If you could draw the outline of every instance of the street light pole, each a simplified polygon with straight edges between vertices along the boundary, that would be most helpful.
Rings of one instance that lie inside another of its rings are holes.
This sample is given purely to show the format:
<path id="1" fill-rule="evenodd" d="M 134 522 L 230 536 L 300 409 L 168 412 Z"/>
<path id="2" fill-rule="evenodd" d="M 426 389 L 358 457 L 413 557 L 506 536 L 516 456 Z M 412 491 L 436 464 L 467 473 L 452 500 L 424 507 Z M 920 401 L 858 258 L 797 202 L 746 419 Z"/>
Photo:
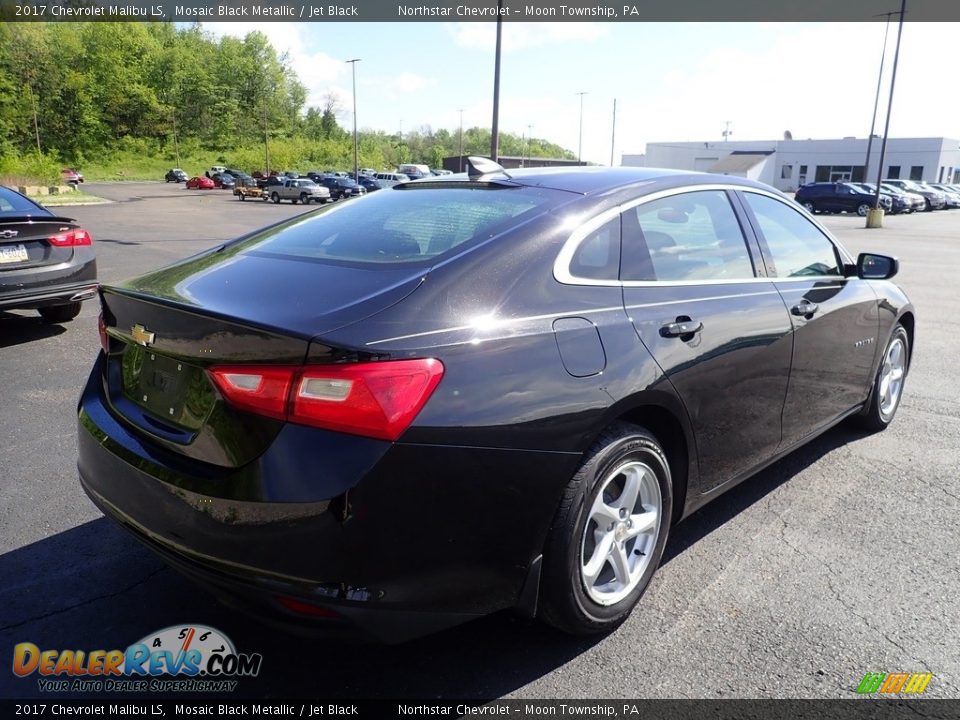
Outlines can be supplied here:
<path id="1" fill-rule="evenodd" d="M 893 99 L 898 63 L 906 5 L 906 0 L 901 0 L 901 6 L 896 45 L 892 70 L 887 112 L 883 139 L 881 145 L 873 212 L 867 217 L 867 227 L 874 227 L 879 226 L 878 218 L 881 189 L 881 182 L 883 178 L 883 165 L 888 138 Z M 877 224 L 870 224 L 872 219 Z"/>
<path id="2" fill-rule="evenodd" d="M 617 101 L 614 97 L 613 103 L 612 124 L 611 139 L 611 143 L 610 166 L 613 167 L 614 165 L 615 131 L 616 127 L 616 109 Z"/>
<path id="3" fill-rule="evenodd" d="M 459 172 L 463 172 L 463 111 L 462 107 L 459 111 L 460 120 L 459 137 Z"/>
<path id="4" fill-rule="evenodd" d="M 347 63 L 351 64 L 352 68 L 353 102 L 353 127 L 354 161 L 354 181 L 358 183 L 359 179 L 358 146 L 357 117 L 356 88 L 356 76 L 355 71 L 356 65 L 361 59 L 357 58 L 346 61 Z"/>
<path id="5" fill-rule="evenodd" d="M 499 150 L 499 103 L 500 81 L 500 73 L 502 38 L 502 22 L 503 0 L 498 0 L 497 6 L 498 10 L 496 29 L 495 66 L 493 108 L 491 139 L 491 158 L 494 162 L 498 162 Z"/>
<path id="6" fill-rule="evenodd" d="M 583 96 L 588 93 L 585 91 L 574 93 L 580 97 L 580 109 L 579 132 L 578 155 L 578 164 L 582 163 L 582 141 L 583 119 Z"/>
<path id="7" fill-rule="evenodd" d="M 896 12 L 889 12 L 876 15 L 874 17 L 885 16 L 887 19 L 883 47 L 876 91 L 875 100 L 866 154 L 864 169 L 864 180 L 869 181 L 869 166 L 877 112 L 886 52 L 889 29 L 889 25 L 891 16 L 897 14 Z"/>

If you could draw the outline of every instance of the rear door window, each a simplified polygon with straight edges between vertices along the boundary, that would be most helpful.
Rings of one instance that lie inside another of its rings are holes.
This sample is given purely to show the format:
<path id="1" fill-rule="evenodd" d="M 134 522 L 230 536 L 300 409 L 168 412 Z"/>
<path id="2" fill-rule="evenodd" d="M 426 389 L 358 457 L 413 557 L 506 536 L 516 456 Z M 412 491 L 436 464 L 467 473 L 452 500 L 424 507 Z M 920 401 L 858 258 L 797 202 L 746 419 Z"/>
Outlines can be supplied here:
<path id="1" fill-rule="evenodd" d="M 621 279 L 627 281 L 658 281 L 691 282 L 753 279 L 755 273 L 744 235 L 726 193 L 720 189 L 676 194 L 639 205 L 624 212 L 622 218 L 622 250 Z"/>

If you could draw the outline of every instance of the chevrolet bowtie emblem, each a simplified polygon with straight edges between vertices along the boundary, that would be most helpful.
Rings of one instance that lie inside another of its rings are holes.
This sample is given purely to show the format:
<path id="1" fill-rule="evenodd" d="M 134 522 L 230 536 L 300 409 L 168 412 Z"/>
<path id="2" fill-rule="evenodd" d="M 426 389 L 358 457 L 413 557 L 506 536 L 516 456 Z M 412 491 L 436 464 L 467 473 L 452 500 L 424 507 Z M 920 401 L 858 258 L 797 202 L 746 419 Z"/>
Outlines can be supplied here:
<path id="1" fill-rule="evenodd" d="M 151 345 L 155 340 L 155 333 L 147 331 L 145 327 L 139 324 L 135 324 L 132 328 L 131 332 L 133 340 L 144 347 Z"/>
<path id="2" fill-rule="evenodd" d="M 4 230 L 0 232 L 0 238 L 6 239 L 10 239 L 18 236 L 18 231 L 10 230 Z"/>

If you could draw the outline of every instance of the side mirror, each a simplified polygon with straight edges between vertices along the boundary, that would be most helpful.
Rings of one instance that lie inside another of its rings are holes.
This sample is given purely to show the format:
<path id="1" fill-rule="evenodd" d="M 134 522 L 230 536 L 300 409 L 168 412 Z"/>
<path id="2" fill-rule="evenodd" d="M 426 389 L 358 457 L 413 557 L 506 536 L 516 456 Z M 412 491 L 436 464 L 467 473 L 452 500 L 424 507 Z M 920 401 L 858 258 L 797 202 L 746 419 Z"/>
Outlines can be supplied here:
<path id="1" fill-rule="evenodd" d="M 856 266 L 857 276 L 862 279 L 870 279 L 885 280 L 893 277 L 899 272 L 899 260 L 895 258 L 882 255 L 867 253 L 862 253 L 858 255 Z"/>

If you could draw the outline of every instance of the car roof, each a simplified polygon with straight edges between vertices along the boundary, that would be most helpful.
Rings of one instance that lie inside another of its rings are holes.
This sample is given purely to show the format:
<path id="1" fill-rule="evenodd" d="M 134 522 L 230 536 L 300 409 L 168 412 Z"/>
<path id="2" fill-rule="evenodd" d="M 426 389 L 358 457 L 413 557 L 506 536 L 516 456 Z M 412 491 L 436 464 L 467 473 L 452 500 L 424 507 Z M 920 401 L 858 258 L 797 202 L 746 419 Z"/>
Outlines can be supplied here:
<path id="1" fill-rule="evenodd" d="M 635 185 L 644 185 L 648 192 L 673 187 L 696 184 L 712 184 L 735 185 L 771 191 L 769 186 L 740 177 L 671 169 L 655 168 L 589 166 L 564 166 L 545 168 L 509 169 L 504 173 L 496 172 L 483 176 L 481 180 L 498 181 L 527 186 L 561 190 L 584 195 L 594 195 Z M 434 176 L 421 180 L 412 181 L 410 185 L 428 184 L 434 186 L 471 180 L 465 172 L 451 175 Z"/>

